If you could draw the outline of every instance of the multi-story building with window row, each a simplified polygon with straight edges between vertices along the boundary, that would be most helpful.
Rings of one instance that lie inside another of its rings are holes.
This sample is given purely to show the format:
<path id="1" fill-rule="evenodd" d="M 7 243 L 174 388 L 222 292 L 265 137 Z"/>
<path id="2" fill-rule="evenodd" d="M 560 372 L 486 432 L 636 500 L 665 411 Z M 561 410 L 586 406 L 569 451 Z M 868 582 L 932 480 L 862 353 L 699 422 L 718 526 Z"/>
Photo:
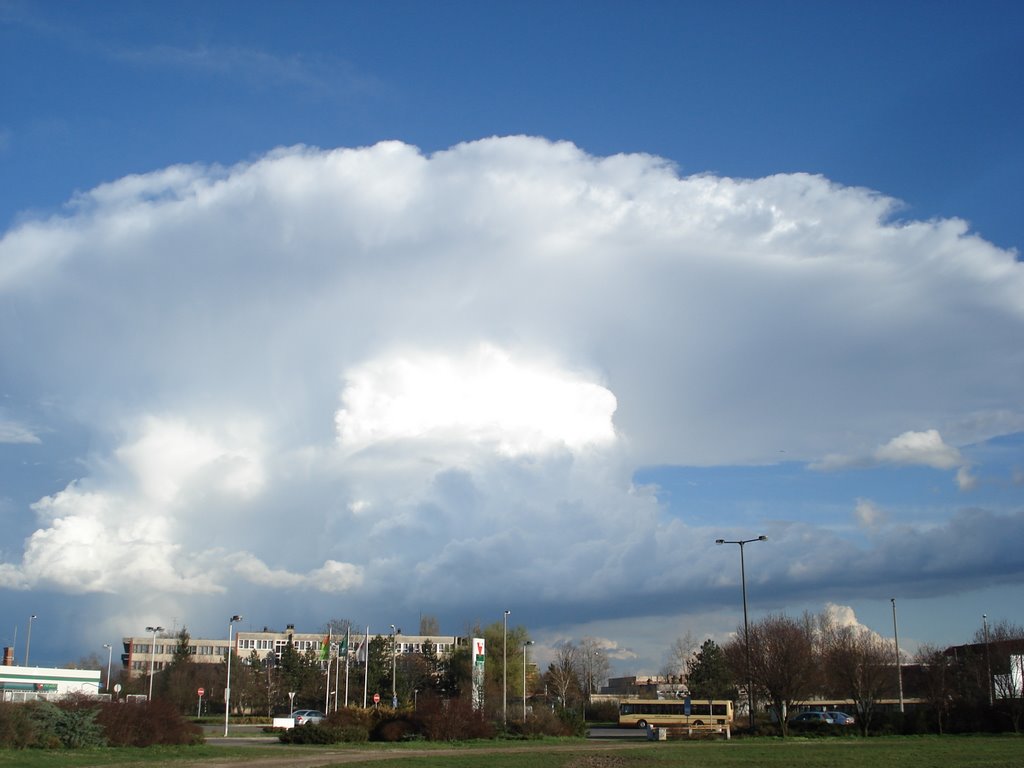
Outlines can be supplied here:
<path id="1" fill-rule="evenodd" d="M 326 636 L 322 633 L 297 633 L 293 625 L 289 625 L 283 633 L 265 628 L 261 631 L 239 630 L 232 640 L 233 652 L 243 660 L 248 660 L 254 652 L 259 661 L 264 661 L 271 652 L 278 656 L 290 642 L 299 653 L 310 651 L 320 655 Z M 157 636 L 155 642 L 152 634 L 123 637 L 122 666 L 132 676 L 147 675 L 151 666 L 156 671 L 160 671 L 171 662 L 178 645 L 178 637 L 173 635 Z M 420 653 L 426 643 L 432 644 L 439 656 L 448 655 L 465 642 L 465 638 L 454 636 L 412 636 L 396 634 L 395 654 Z M 197 663 L 223 663 L 228 649 L 228 638 L 213 639 L 191 638 L 189 647 L 192 660 Z M 351 657 L 361 659 L 366 638 L 364 633 L 352 633 L 348 651 Z M 377 633 L 373 636 L 390 637 L 390 633 Z M 335 635 L 331 642 L 338 643 L 342 639 Z"/>

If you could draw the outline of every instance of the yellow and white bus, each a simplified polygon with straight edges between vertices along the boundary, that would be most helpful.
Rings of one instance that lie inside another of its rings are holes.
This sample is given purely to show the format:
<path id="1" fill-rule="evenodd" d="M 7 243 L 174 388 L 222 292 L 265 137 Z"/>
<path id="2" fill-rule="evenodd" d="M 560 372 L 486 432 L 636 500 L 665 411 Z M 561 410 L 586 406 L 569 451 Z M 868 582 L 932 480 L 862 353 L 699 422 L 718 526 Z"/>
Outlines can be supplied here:
<path id="1" fill-rule="evenodd" d="M 648 726 L 661 727 L 677 725 L 719 725 L 733 727 L 733 703 L 729 700 L 703 700 L 677 699 L 673 700 L 633 699 L 620 699 L 619 706 L 619 727 L 647 728 Z"/>

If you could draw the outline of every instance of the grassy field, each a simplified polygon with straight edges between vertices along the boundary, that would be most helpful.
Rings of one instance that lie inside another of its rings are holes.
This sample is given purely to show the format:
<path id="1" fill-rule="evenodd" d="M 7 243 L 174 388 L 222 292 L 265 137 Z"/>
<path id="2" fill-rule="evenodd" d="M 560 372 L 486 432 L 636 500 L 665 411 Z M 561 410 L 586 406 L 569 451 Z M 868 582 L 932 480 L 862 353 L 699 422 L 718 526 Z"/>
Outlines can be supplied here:
<path id="1" fill-rule="evenodd" d="M 84 768 L 95 766 L 222 766 L 234 764 L 270 768 L 310 768 L 336 765 L 351 768 L 378 767 L 386 762 L 400 762 L 403 768 L 652 768 L 663 766 L 694 768 L 927 768 L 1021 768 L 1024 764 L 1024 737 L 948 736 L 944 737 L 886 737 L 863 739 L 737 739 L 732 741 L 645 743 L 623 744 L 577 740 L 533 742 L 483 742 L 456 746 L 434 745 L 364 745 L 348 747 L 286 747 L 282 745 L 236 747 L 204 746 L 199 747 L 101 750 L 0 751 L 0 765 L 21 768 L 53 767 Z"/>

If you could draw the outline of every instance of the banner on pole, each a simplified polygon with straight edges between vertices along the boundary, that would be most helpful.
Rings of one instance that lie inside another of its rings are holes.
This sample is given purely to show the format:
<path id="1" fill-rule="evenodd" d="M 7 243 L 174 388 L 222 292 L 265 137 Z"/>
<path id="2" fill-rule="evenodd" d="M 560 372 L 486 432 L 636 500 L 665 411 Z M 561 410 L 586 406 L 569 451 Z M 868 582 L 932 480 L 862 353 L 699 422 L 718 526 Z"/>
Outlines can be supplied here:
<path id="1" fill-rule="evenodd" d="M 482 710 L 484 703 L 484 686 L 485 678 L 484 674 L 485 656 L 485 640 L 482 638 L 473 638 L 472 643 L 472 673 L 471 677 L 472 685 L 472 705 L 474 710 Z"/>

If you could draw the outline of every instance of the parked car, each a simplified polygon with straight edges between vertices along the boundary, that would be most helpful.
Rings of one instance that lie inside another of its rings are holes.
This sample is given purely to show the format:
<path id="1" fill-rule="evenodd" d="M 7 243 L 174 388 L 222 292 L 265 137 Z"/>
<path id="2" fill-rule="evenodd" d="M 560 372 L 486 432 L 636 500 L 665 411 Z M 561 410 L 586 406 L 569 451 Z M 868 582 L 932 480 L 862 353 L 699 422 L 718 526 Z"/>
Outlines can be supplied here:
<path id="1" fill-rule="evenodd" d="M 829 725 L 834 723 L 830 713 L 823 711 L 806 711 L 798 714 L 789 721 L 793 724 L 801 724 L 822 723 Z"/>
<path id="2" fill-rule="evenodd" d="M 842 726 L 851 726 L 855 724 L 855 718 L 847 713 L 836 711 L 831 711 L 827 713 L 831 718 L 834 724 Z"/>
<path id="3" fill-rule="evenodd" d="M 324 718 L 324 714 L 322 712 L 315 710 L 298 710 L 293 713 L 294 722 L 296 726 L 302 725 L 308 723 L 318 723 Z"/>

